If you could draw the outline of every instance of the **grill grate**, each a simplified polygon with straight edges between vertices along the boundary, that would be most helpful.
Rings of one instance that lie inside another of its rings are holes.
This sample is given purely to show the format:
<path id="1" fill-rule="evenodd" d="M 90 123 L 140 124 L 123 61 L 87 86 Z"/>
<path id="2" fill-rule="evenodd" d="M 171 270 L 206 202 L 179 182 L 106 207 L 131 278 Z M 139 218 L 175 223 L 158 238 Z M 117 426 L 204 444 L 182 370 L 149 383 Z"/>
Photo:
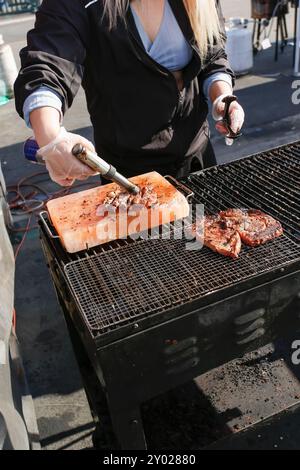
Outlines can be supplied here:
<path id="1" fill-rule="evenodd" d="M 203 202 L 208 213 L 231 207 L 258 208 L 273 216 L 281 222 L 287 235 L 296 242 L 300 243 L 300 144 L 296 144 L 291 147 L 287 146 L 262 154 L 209 170 L 199 175 L 193 175 L 187 178 L 186 183 L 195 193 L 195 199 L 198 203 Z"/>
<path id="2" fill-rule="evenodd" d="M 77 299 L 91 329 L 104 332 L 117 325 L 135 321 L 140 318 L 174 307 L 256 275 L 261 274 L 286 265 L 300 258 L 300 249 L 285 236 L 269 244 L 253 249 L 245 247 L 238 260 L 225 259 L 205 248 L 199 251 L 187 251 L 185 240 L 150 240 L 122 246 L 111 251 L 103 252 L 65 265 L 65 271 Z"/>
<path id="3" fill-rule="evenodd" d="M 238 260 L 227 259 L 212 252 L 206 248 L 196 251 L 186 250 L 186 239 L 177 240 L 178 228 L 170 228 L 173 235 L 170 241 L 162 239 L 114 242 L 82 254 L 77 254 L 75 258 L 64 266 L 66 276 L 90 329 L 102 333 L 145 317 L 171 309 L 177 306 L 253 277 L 283 267 L 300 260 L 300 197 L 300 144 L 295 144 L 202 172 L 198 175 L 191 175 L 183 182 L 195 192 L 194 203 L 204 203 L 206 212 L 214 212 L 231 207 L 258 208 L 272 215 L 282 222 L 286 235 L 266 245 L 255 248 L 244 247 Z"/>

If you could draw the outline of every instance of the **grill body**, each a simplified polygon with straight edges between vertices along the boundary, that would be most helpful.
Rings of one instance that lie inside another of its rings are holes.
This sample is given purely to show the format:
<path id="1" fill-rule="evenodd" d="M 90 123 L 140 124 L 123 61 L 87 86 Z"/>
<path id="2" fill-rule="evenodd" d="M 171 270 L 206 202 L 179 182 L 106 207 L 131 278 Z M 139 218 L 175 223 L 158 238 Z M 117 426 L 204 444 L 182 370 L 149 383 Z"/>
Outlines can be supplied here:
<path id="1" fill-rule="evenodd" d="M 42 243 L 58 296 L 63 308 L 93 414 L 97 416 L 103 414 L 103 401 L 107 402 L 113 426 L 121 447 L 125 449 L 140 449 L 146 447 L 139 405 L 150 398 L 164 392 L 230 360 L 299 328 L 300 320 L 296 299 L 300 291 L 300 243 L 299 220 L 300 145 L 296 143 L 191 176 L 183 182 L 195 192 L 195 202 L 203 202 L 208 213 L 231 207 L 252 207 L 261 209 L 277 218 L 284 224 L 285 236 L 271 243 L 255 249 L 245 249 L 238 262 L 224 259 L 205 248 L 199 252 L 185 251 L 185 240 L 121 241 L 92 251 L 70 256 L 65 253 L 58 240 L 51 239 L 45 227 L 41 228 Z"/>
<path id="2" fill-rule="evenodd" d="M 105 376 L 110 379 L 105 383 L 115 392 L 111 397 L 116 401 L 120 400 L 120 383 L 124 386 L 122 397 L 129 391 L 127 402 L 140 403 L 189 380 L 207 371 L 238 357 L 242 357 L 246 352 L 253 350 L 299 327 L 299 319 L 292 307 L 292 300 L 300 290 L 300 273 L 299 273 L 232 297 L 207 307 L 197 309 L 179 318 L 171 320 L 98 349 L 98 354 Z M 284 289 L 285 295 L 277 294 Z"/>

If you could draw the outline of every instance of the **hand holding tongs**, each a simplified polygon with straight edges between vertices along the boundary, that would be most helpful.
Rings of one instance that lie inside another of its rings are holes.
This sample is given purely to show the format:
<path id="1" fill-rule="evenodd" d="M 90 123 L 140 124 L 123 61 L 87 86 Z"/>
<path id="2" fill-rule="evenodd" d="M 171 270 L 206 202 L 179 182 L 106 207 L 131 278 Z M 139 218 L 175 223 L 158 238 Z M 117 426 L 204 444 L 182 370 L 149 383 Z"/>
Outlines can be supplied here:
<path id="1" fill-rule="evenodd" d="M 96 153 L 91 151 L 80 143 L 73 146 L 72 151 L 73 156 L 96 172 L 98 172 L 107 179 L 114 182 L 132 194 L 137 195 L 140 191 L 139 187 L 130 181 L 116 170 L 113 166 L 99 157 Z M 39 153 L 39 147 L 37 143 L 34 139 L 30 138 L 24 143 L 24 156 L 29 162 L 45 165 L 45 162 L 43 158 Z"/>
<path id="2" fill-rule="evenodd" d="M 227 145 L 232 145 L 234 141 L 235 140 L 241 136 L 243 135 L 240 131 L 236 132 L 233 131 L 231 127 L 231 120 L 230 115 L 229 113 L 231 104 L 235 101 L 237 101 L 237 97 L 233 95 L 229 96 L 227 96 L 223 98 L 222 102 L 224 102 L 225 103 L 224 116 L 222 120 L 222 124 L 227 128 L 228 133 L 225 138 L 225 141 Z"/>

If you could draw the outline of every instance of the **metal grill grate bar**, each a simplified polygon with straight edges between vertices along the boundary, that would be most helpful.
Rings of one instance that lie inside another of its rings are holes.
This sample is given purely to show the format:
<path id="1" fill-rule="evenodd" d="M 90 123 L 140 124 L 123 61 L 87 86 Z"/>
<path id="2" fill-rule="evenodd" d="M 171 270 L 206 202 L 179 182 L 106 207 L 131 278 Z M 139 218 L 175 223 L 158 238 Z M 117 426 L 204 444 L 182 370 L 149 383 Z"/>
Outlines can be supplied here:
<path id="1" fill-rule="evenodd" d="M 259 188 L 257 185 L 250 183 L 249 178 L 247 182 L 247 189 L 243 189 L 243 180 L 237 174 L 231 175 L 235 177 L 231 179 L 223 174 L 215 178 L 215 180 L 219 185 L 218 191 L 217 189 L 215 193 L 219 195 L 223 194 L 223 199 L 227 201 L 229 205 L 229 207 L 233 205 L 239 205 L 243 202 L 245 202 L 245 207 L 251 208 L 249 207 L 262 208 L 267 207 L 269 213 L 279 218 L 277 202 L 268 197 L 268 193 Z M 293 230 L 294 226 L 290 222 L 291 219 L 290 214 L 290 206 L 288 206 L 286 202 L 281 200 L 280 203 L 280 220 L 285 224 L 285 228 L 288 229 Z M 235 198 L 236 202 L 234 202 L 234 196 L 230 194 L 229 187 L 230 183 L 230 190 L 237 194 Z M 211 185 L 207 185 L 213 193 L 214 187 Z M 296 222 L 300 219 L 296 216 Z M 224 184 L 224 180 L 229 184 Z M 251 188 L 253 192 L 250 194 Z M 254 196 L 254 191 L 257 194 Z"/>
<path id="2" fill-rule="evenodd" d="M 255 249 L 245 248 L 239 260 L 224 259 L 205 248 L 199 251 L 186 251 L 186 240 L 149 240 L 136 245 L 125 246 L 113 251 L 100 253 L 87 259 L 70 263 L 65 267 L 65 271 L 77 299 L 91 329 L 104 332 L 125 322 L 127 323 L 179 305 L 208 294 L 218 289 L 222 289 L 249 277 L 266 272 L 300 258 L 300 249 L 287 238 L 283 237 L 267 245 L 261 246 Z"/>

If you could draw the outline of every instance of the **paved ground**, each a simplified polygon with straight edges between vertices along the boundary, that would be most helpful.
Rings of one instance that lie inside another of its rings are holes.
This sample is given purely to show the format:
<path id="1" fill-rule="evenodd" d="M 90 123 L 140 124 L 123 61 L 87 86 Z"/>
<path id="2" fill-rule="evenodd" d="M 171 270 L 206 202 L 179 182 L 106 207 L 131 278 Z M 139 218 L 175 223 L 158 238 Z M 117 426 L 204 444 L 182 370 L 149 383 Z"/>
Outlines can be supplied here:
<path id="1" fill-rule="evenodd" d="M 91 448 L 91 438 L 92 422 L 87 403 L 62 316 L 60 312 L 41 250 L 37 231 L 31 231 L 17 261 L 16 296 L 16 304 L 18 323 L 17 331 L 21 342 L 29 381 L 35 403 L 43 447 L 48 449 L 69 448 Z M 264 51 L 255 58 L 255 67 L 252 73 L 237 80 L 236 91 L 247 115 L 243 136 L 237 144 L 230 148 L 225 146 L 223 140 L 213 131 L 212 138 L 219 163 L 242 157 L 246 155 L 298 139 L 300 128 L 300 117 L 299 108 L 291 103 L 291 99 L 293 79 L 291 75 L 292 59 L 292 48 L 288 47 L 276 65 L 273 60 L 273 50 Z M 16 116 L 13 101 L 0 108 L 1 135 L 0 146 L 0 157 L 8 184 L 15 184 L 20 178 L 37 170 L 22 160 L 22 144 L 31 133 Z M 89 138 L 93 138 L 83 94 L 80 90 L 71 111 L 66 115 L 65 124 L 68 129 L 74 130 Z M 24 45 L 24 36 L 33 23 L 32 16 L 24 16 L 21 23 L 11 23 L 5 26 L 4 21 L 0 19 L 0 32 L 12 46 L 15 53 Z M 223 0 L 224 13 L 228 16 L 249 16 L 249 2 L 238 2 L 231 0 Z M 222 400 L 215 396 L 213 407 L 218 415 L 223 414 L 223 425 L 230 427 L 231 418 L 226 415 L 224 407 L 220 406 Z M 41 175 L 37 181 L 50 192 L 56 188 L 45 175 Z M 242 407 L 234 386 L 230 406 L 238 409 Z M 187 447 L 192 438 L 188 426 L 185 430 L 187 436 Z M 274 443 L 268 438 L 265 442 L 265 447 L 273 447 Z M 185 396 L 186 389 L 182 389 L 178 396 Z M 19 237 L 15 234 L 13 242 L 18 243 Z M 288 20 L 291 32 L 292 14 Z M 248 394 L 254 394 L 258 391 L 249 389 Z M 288 355 L 289 341 L 284 349 Z M 19 218 L 17 222 L 21 225 L 25 222 Z M 210 391 L 206 389 L 204 394 L 209 395 Z M 183 407 L 183 418 L 187 410 Z M 291 395 L 290 406 L 294 403 Z M 297 388 L 297 380 L 292 386 Z M 198 387 L 203 379 L 199 378 Z M 243 367 L 239 371 L 243 375 Z"/>

